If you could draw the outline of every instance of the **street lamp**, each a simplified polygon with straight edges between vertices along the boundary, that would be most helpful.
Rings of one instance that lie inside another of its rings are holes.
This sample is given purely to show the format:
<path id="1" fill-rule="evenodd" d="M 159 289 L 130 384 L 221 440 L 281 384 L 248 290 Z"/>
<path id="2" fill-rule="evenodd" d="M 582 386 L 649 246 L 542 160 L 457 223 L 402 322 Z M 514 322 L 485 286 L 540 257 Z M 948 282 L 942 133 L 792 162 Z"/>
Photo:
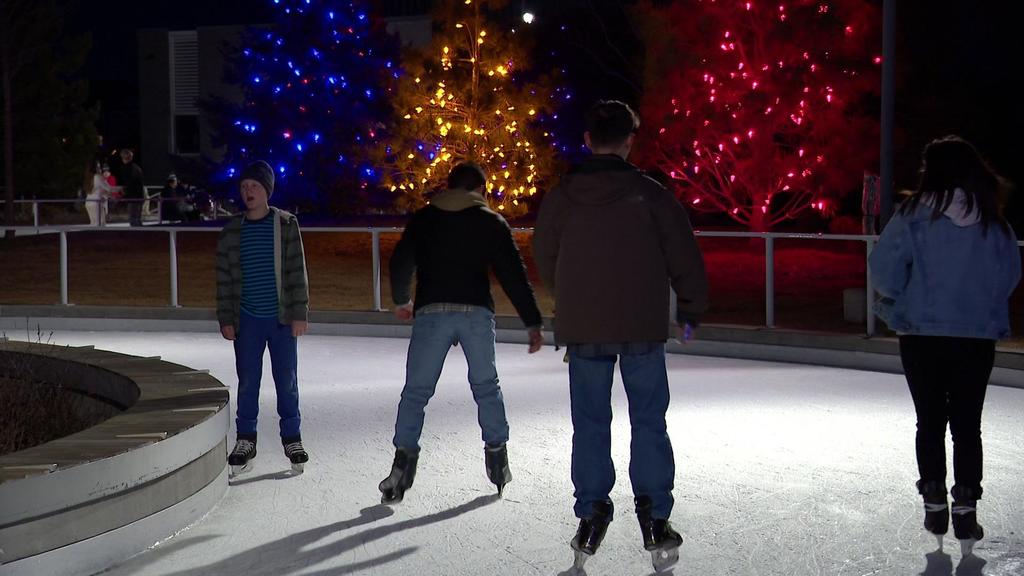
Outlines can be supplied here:
<path id="1" fill-rule="evenodd" d="M 523 21 L 527 24 L 532 24 L 535 19 L 535 14 L 527 6 L 525 0 L 521 1 L 521 9 L 522 17 Z"/>

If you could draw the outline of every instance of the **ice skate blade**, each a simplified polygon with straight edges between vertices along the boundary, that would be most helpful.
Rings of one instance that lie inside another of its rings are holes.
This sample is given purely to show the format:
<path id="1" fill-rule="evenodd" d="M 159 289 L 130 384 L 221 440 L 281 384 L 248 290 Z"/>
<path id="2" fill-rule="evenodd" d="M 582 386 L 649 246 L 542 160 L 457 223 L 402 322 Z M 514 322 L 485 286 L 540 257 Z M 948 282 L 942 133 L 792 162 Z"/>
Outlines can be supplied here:
<path id="1" fill-rule="evenodd" d="M 973 549 L 978 540 L 974 539 L 965 539 L 960 541 L 962 556 L 966 557 L 973 555 Z"/>
<path id="2" fill-rule="evenodd" d="M 679 559 L 678 547 L 674 546 L 673 547 L 657 549 L 651 551 L 652 564 L 655 571 L 660 572 L 676 564 Z"/>
<path id="3" fill-rule="evenodd" d="M 291 470 L 294 475 L 301 475 L 304 471 L 304 463 L 291 463 Z"/>
<path id="4" fill-rule="evenodd" d="M 249 472 L 253 467 L 253 462 L 251 461 L 243 465 L 231 465 L 231 472 L 230 476 L 233 477 Z"/>

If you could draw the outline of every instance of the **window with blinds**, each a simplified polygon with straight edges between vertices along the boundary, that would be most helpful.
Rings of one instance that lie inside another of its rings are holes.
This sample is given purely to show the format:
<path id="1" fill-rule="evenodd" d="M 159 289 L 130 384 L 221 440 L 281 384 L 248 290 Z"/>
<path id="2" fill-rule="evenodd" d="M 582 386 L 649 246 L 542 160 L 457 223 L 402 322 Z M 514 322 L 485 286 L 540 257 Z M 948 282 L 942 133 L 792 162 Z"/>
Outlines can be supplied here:
<path id="1" fill-rule="evenodd" d="M 199 97 L 199 56 L 197 31 L 176 31 L 169 33 L 170 106 L 172 119 L 170 149 L 171 154 L 198 154 L 200 150 L 199 125 L 199 111 L 197 102 Z"/>

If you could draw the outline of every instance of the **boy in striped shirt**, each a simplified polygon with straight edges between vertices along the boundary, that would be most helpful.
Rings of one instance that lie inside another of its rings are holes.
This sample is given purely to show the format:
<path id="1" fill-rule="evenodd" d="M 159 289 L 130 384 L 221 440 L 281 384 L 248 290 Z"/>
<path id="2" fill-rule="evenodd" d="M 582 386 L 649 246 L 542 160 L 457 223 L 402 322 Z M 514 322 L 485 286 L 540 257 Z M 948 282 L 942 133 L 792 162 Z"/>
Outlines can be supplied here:
<path id="1" fill-rule="evenodd" d="M 296 216 L 268 205 L 274 189 L 274 172 L 266 162 L 258 161 L 246 167 L 240 175 L 240 192 L 245 205 L 245 213 L 232 218 L 222 231 L 218 241 L 217 266 L 217 313 L 223 337 L 234 342 L 238 383 L 236 420 L 237 442 L 228 459 L 233 475 L 249 471 L 256 453 L 257 421 L 264 351 L 269 347 L 276 390 L 281 440 L 294 472 L 301 473 L 308 456 L 302 445 L 297 380 L 297 338 L 307 332 L 308 284 L 300 231 Z"/>

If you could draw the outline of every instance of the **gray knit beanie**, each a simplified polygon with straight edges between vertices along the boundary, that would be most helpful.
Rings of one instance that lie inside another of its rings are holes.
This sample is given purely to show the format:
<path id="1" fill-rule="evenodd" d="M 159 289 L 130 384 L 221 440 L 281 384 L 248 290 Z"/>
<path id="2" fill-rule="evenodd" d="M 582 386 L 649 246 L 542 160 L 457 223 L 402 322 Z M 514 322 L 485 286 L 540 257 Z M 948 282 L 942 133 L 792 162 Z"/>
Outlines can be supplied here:
<path id="1" fill-rule="evenodd" d="M 248 179 L 253 180 L 261 184 L 266 190 L 269 198 L 273 193 L 275 180 L 274 171 L 268 163 L 259 159 L 245 167 L 241 173 L 239 182 Z"/>

